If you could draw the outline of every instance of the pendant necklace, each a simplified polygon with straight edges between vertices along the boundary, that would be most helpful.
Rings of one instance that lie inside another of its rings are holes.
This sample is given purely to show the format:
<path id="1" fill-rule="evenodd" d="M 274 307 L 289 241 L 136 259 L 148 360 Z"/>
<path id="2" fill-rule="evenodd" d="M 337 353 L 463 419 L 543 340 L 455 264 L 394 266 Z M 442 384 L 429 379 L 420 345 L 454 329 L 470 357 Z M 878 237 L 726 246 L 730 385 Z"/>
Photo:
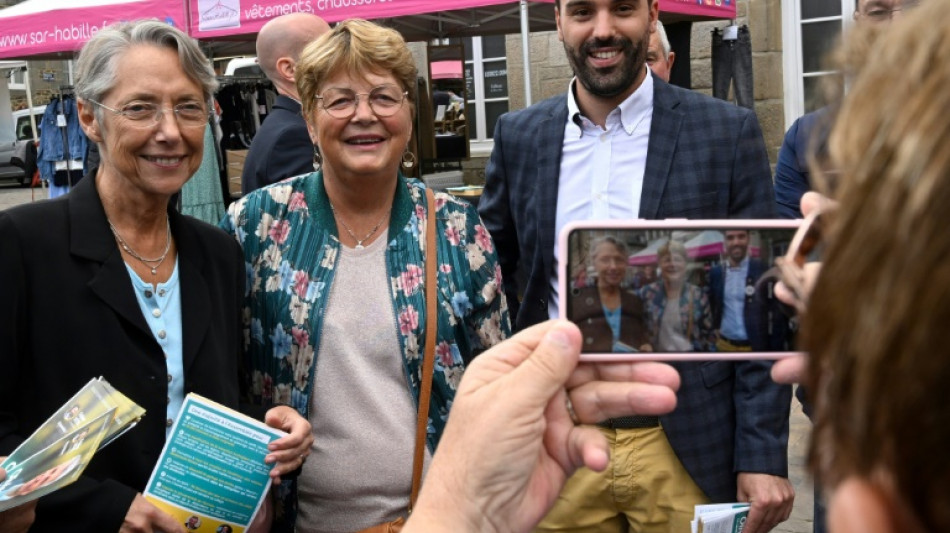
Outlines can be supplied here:
<path id="1" fill-rule="evenodd" d="M 166 242 L 164 250 L 158 258 L 150 259 L 142 256 L 133 250 L 121 236 L 111 221 L 107 217 L 107 221 L 112 232 L 118 243 L 122 249 L 134 258 L 146 265 L 150 270 L 152 275 L 157 275 L 157 270 L 165 260 L 169 252 L 171 243 L 170 221 L 166 215 Z"/>
<path id="2" fill-rule="evenodd" d="M 365 249 L 362 243 L 374 235 L 380 227 L 384 221 L 388 218 L 391 208 L 386 211 L 381 219 L 376 224 L 362 239 L 358 238 L 349 226 L 345 222 L 342 218 L 336 211 L 332 203 L 330 203 L 330 207 L 336 218 L 350 236 L 356 243 L 355 250 Z"/>

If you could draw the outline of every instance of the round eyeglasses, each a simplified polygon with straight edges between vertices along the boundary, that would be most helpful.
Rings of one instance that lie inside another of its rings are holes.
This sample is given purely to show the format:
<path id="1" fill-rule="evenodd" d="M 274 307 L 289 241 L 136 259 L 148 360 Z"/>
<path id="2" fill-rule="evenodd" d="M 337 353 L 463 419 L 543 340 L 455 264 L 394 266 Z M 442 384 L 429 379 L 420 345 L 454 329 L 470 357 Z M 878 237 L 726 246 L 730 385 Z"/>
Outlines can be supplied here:
<path id="1" fill-rule="evenodd" d="M 88 101 L 125 118 L 133 127 L 144 128 L 150 128 L 160 123 L 162 117 L 166 111 L 172 111 L 176 118 L 179 126 L 189 128 L 204 127 L 208 120 L 210 114 L 200 102 L 187 102 L 179 104 L 170 109 L 152 103 L 142 102 L 135 102 L 124 105 L 119 109 L 115 109 L 99 102 L 90 99 Z"/>
<path id="2" fill-rule="evenodd" d="M 328 89 L 321 95 L 314 97 L 321 102 L 321 106 L 330 116 L 340 119 L 347 119 L 355 115 L 361 97 L 366 97 L 368 104 L 375 115 L 379 117 L 388 117 L 394 115 L 402 106 L 408 94 L 408 91 L 400 91 L 398 87 L 388 84 L 375 87 L 369 93 L 357 93 L 349 89 L 335 88 Z"/>

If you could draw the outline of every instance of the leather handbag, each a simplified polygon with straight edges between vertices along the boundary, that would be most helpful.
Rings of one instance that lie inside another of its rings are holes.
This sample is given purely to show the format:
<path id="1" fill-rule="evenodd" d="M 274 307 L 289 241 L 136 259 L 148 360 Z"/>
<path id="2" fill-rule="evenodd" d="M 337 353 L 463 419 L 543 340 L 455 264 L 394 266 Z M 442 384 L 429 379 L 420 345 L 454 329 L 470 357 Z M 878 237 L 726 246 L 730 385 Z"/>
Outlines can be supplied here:
<path id="1" fill-rule="evenodd" d="M 421 387 L 418 410 L 413 465 L 411 496 L 408 510 L 410 515 L 419 493 L 425 454 L 425 447 L 435 354 L 435 347 L 437 340 L 437 310 L 436 247 L 435 200 L 431 189 L 426 189 L 427 205 L 425 267 L 426 336 L 421 379 Z M 393 521 L 380 524 L 361 530 L 356 533 L 399 533 L 405 525 L 405 520 L 401 517 Z"/>

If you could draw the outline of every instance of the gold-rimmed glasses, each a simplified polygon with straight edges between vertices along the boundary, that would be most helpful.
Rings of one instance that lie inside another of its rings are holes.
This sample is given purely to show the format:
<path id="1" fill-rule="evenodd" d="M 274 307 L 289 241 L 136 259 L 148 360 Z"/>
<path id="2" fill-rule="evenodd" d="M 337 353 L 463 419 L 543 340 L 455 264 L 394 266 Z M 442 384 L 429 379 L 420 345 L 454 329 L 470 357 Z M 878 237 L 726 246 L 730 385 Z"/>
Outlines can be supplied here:
<path id="1" fill-rule="evenodd" d="M 361 97 L 365 97 L 373 113 L 379 117 L 386 117 L 393 116 L 402 106 L 409 92 L 403 91 L 397 86 L 390 84 L 385 84 L 373 88 L 367 93 L 357 93 L 349 89 L 339 88 L 330 88 L 314 98 L 321 102 L 321 107 L 331 116 L 338 119 L 348 119 L 356 113 Z"/>

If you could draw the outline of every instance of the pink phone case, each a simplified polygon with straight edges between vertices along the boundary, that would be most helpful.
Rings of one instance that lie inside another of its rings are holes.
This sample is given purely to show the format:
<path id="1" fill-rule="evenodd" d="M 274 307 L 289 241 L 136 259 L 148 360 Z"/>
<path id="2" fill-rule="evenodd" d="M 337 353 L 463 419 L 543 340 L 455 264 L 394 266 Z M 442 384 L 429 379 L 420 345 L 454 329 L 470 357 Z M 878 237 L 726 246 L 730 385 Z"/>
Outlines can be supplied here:
<path id="1" fill-rule="evenodd" d="M 702 220 L 668 219 L 666 220 L 625 220 L 572 222 L 563 228 L 558 238 L 558 311 L 560 317 L 568 318 L 568 300 L 571 294 L 568 253 L 571 244 L 569 240 L 572 233 L 578 230 L 595 230 L 599 232 L 630 230 L 659 232 L 680 230 L 687 231 L 716 230 L 721 231 L 743 229 L 752 231 L 761 230 L 789 230 L 789 241 L 802 220 L 749 219 L 737 220 Z M 700 352 L 644 352 L 584 352 L 580 357 L 582 361 L 672 360 L 728 360 L 777 359 L 798 354 L 794 351 L 767 351 L 727 352 L 706 351 Z"/>

